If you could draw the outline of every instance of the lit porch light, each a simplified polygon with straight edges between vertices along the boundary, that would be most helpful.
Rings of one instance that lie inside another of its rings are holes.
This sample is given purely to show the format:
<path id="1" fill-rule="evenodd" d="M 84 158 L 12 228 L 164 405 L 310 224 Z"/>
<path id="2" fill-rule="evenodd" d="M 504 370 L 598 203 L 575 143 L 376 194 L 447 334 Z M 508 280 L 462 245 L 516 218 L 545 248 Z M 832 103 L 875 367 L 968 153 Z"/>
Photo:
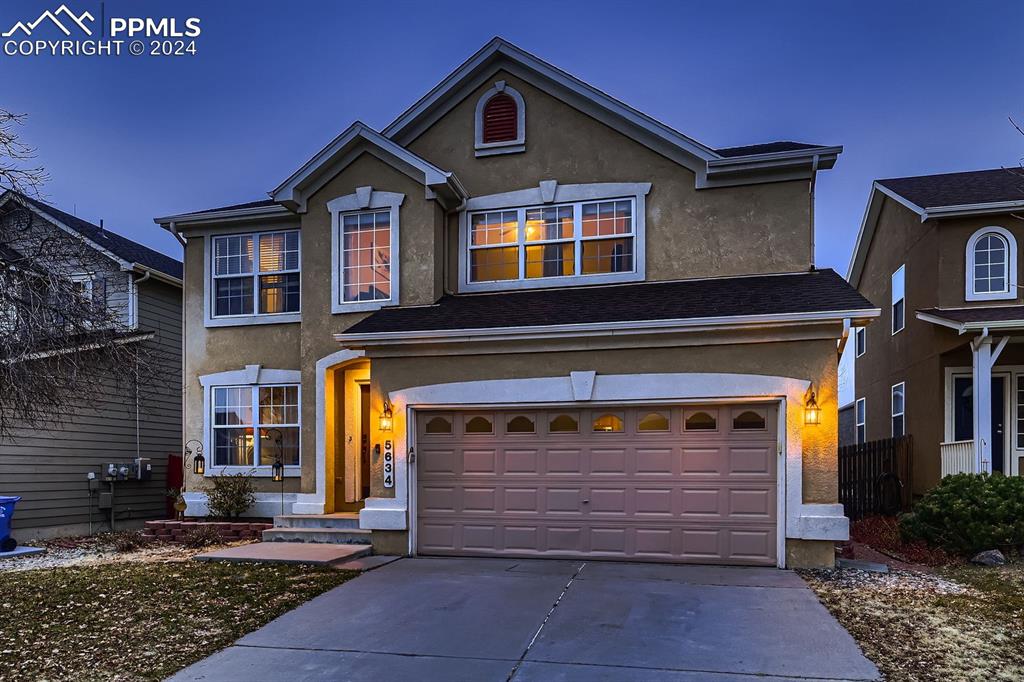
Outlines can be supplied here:
<path id="1" fill-rule="evenodd" d="M 817 403 L 814 391 L 812 391 L 805 405 L 804 412 L 804 421 L 805 425 L 819 425 L 820 423 L 821 410 Z"/>
<path id="2" fill-rule="evenodd" d="M 391 432 L 393 428 L 393 413 L 391 404 L 385 399 L 379 419 L 379 430 L 382 432 Z"/>

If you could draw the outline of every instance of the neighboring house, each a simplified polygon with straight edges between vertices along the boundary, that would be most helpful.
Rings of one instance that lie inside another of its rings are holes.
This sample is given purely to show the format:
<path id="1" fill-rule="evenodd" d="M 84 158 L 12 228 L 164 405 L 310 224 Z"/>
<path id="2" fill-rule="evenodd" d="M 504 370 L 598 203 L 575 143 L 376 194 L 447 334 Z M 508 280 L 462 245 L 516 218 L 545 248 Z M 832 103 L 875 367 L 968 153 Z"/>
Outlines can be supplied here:
<path id="1" fill-rule="evenodd" d="M 107 482 L 90 489 L 88 473 L 100 474 L 102 465 L 110 463 L 128 464 L 140 457 L 149 459 L 153 471 L 151 480 L 117 482 L 112 505 L 118 527 L 137 525 L 143 520 L 166 517 L 167 455 L 181 453 L 181 262 L 34 199 L 10 192 L 0 195 L 0 219 L 30 211 L 34 229 L 55 231 L 55 237 L 79 240 L 85 245 L 80 254 L 90 256 L 73 278 L 92 302 L 104 305 L 117 314 L 118 342 L 154 348 L 153 359 L 164 364 L 168 384 L 147 387 L 143 396 L 107 387 L 95 403 L 76 405 L 70 413 L 54 416 L 54 423 L 41 428 L 16 428 L 11 438 L 0 438 L 0 494 L 21 495 L 13 523 L 18 540 L 89 532 L 91 518 L 94 529 L 107 529 L 110 509 L 101 508 L 100 493 L 110 492 Z"/>
<path id="2" fill-rule="evenodd" d="M 991 170 L 880 180 L 874 183 L 847 279 L 866 297 L 882 305 L 884 321 L 856 331 L 847 351 L 855 354 L 855 421 L 859 440 L 875 440 L 905 433 L 914 436 L 913 487 L 917 494 L 935 486 L 943 475 L 960 472 L 996 471 L 1020 476 L 1024 454 L 1024 346 L 1013 337 L 1024 325 L 1024 311 L 1019 283 L 1018 243 L 1024 236 L 1020 212 L 1024 206 L 1024 176 L 1019 168 Z"/>
<path id="3" fill-rule="evenodd" d="M 186 239 L 185 437 L 205 443 L 205 477 L 255 469 L 260 489 L 253 515 L 296 514 L 355 512 L 377 551 L 445 555 L 574 557 L 774 565 L 832 565 L 834 540 L 847 538 L 848 522 L 837 502 L 837 344 L 847 320 L 862 325 L 880 313 L 835 272 L 813 269 L 813 188 L 816 171 L 832 168 L 841 148 L 785 142 L 717 150 L 700 144 L 499 38 L 493 40 L 380 132 L 356 122 L 272 191 L 270 200 L 160 218 L 156 222 Z M 205 479 L 189 475 L 189 513 L 206 513 Z M 821 408 L 819 425 L 805 426 L 805 407 L 814 395 Z M 273 463 L 282 462 L 284 483 L 271 481 Z"/>

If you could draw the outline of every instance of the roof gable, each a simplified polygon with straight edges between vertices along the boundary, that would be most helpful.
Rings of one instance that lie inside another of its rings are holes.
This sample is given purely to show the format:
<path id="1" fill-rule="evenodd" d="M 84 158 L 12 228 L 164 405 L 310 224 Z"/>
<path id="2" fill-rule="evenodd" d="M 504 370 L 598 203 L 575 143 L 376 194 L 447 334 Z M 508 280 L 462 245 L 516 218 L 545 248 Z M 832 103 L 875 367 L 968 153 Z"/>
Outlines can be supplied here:
<path id="1" fill-rule="evenodd" d="M 384 135 L 402 145 L 407 145 L 498 72 L 503 71 L 513 75 L 694 172 L 698 188 L 810 177 L 815 171 L 832 168 L 842 148 L 789 142 L 781 142 L 716 150 L 637 110 L 500 37 L 496 37 L 461 65 L 383 130 Z"/>
<path id="2" fill-rule="evenodd" d="M 41 217 L 69 233 L 80 237 L 95 250 L 109 258 L 126 270 L 132 270 L 138 266 L 146 270 L 153 270 L 179 282 L 183 276 L 183 267 L 180 261 L 94 224 L 67 213 L 36 199 L 9 191 L 0 196 L 0 206 L 12 200 L 25 206 Z"/>
<path id="3" fill-rule="evenodd" d="M 308 198 L 362 154 L 368 152 L 425 185 L 427 199 L 439 199 L 444 203 L 458 203 L 466 197 L 466 193 L 455 175 L 437 167 L 358 121 L 343 132 L 280 185 L 270 193 L 273 201 L 299 213 L 306 211 Z"/>

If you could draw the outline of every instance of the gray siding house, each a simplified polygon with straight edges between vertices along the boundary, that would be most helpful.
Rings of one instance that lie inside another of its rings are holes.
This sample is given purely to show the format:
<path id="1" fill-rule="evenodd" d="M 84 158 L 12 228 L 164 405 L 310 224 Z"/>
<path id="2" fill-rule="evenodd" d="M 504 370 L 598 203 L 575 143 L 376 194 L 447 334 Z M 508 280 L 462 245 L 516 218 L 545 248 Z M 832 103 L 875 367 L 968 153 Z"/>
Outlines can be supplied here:
<path id="1" fill-rule="evenodd" d="M 150 354 L 164 365 L 162 373 L 168 381 L 146 387 L 144 397 L 112 386 L 101 388 L 100 399 L 77 406 L 45 428 L 16 429 L 9 438 L 0 437 L 0 495 L 21 495 L 14 517 L 14 535 L 20 541 L 108 529 L 112 514 L 118 530 L 140 525 L 146 519 L 166 518 L 169 455 L 181 453 L 181 430 L 182 266 L 181 262 L 39 201 L 8 192 L 0 196 L 0 219 L 14 210 L 30 209 L 34 222 L 83 240 L 95 253 L 97 258 L 82 268 L 83 287 L 92 292 L 101 291 L 107 306 L 116 311 L 126 331 L 125 341 L 159 352 Z M 147 457 L 152 468 L 150 480 L 117 481 L 111 509 L 106 507 L 109 483 L 89 485 L 90 471 L 100 478 L 102 466 L 108 463 L 129 463 Z"/>

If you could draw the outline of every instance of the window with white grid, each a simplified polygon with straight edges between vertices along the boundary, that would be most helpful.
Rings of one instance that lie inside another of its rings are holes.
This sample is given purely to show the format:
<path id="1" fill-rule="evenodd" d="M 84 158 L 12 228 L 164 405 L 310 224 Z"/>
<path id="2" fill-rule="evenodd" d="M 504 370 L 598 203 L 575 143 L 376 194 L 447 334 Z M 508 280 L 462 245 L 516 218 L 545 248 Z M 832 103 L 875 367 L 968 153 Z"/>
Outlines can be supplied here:
<path id="1" fill-rule="evenodd" d="M 296 313 L 300 311 L 300 239 L 298 231 L 282 231 L 213 237 L 211 272 L 212 318 L 219 318 Z"/>
<path id="2" fill-rule="evenodd" d="M 468 254 L 468 283 L 479 283 L 579 276 L 629 274 L 635 273 L 634 255 L 636 235 L 634 222 L 635 200 L 629 198 L 608 201 L 584 202 L 471 213 L 469 217 Z"/>
<path id="3" fill-rule="evenodd" d="M 282 385 L 232 386 L 212 387 L 212 427 L 213 467 L 270 467 L 279 459 L 284 466 L 300 466 L 300 448 L 299 385 Z"/>
<path id="4" fill-rule="evenodd" d="M 385 301 L 391 300 L 391 213 L 389 209 L 347 214 L 341 216 L 342 226 L 342 275 L 343 279 L 342 296 L 343 302 Z"/>

